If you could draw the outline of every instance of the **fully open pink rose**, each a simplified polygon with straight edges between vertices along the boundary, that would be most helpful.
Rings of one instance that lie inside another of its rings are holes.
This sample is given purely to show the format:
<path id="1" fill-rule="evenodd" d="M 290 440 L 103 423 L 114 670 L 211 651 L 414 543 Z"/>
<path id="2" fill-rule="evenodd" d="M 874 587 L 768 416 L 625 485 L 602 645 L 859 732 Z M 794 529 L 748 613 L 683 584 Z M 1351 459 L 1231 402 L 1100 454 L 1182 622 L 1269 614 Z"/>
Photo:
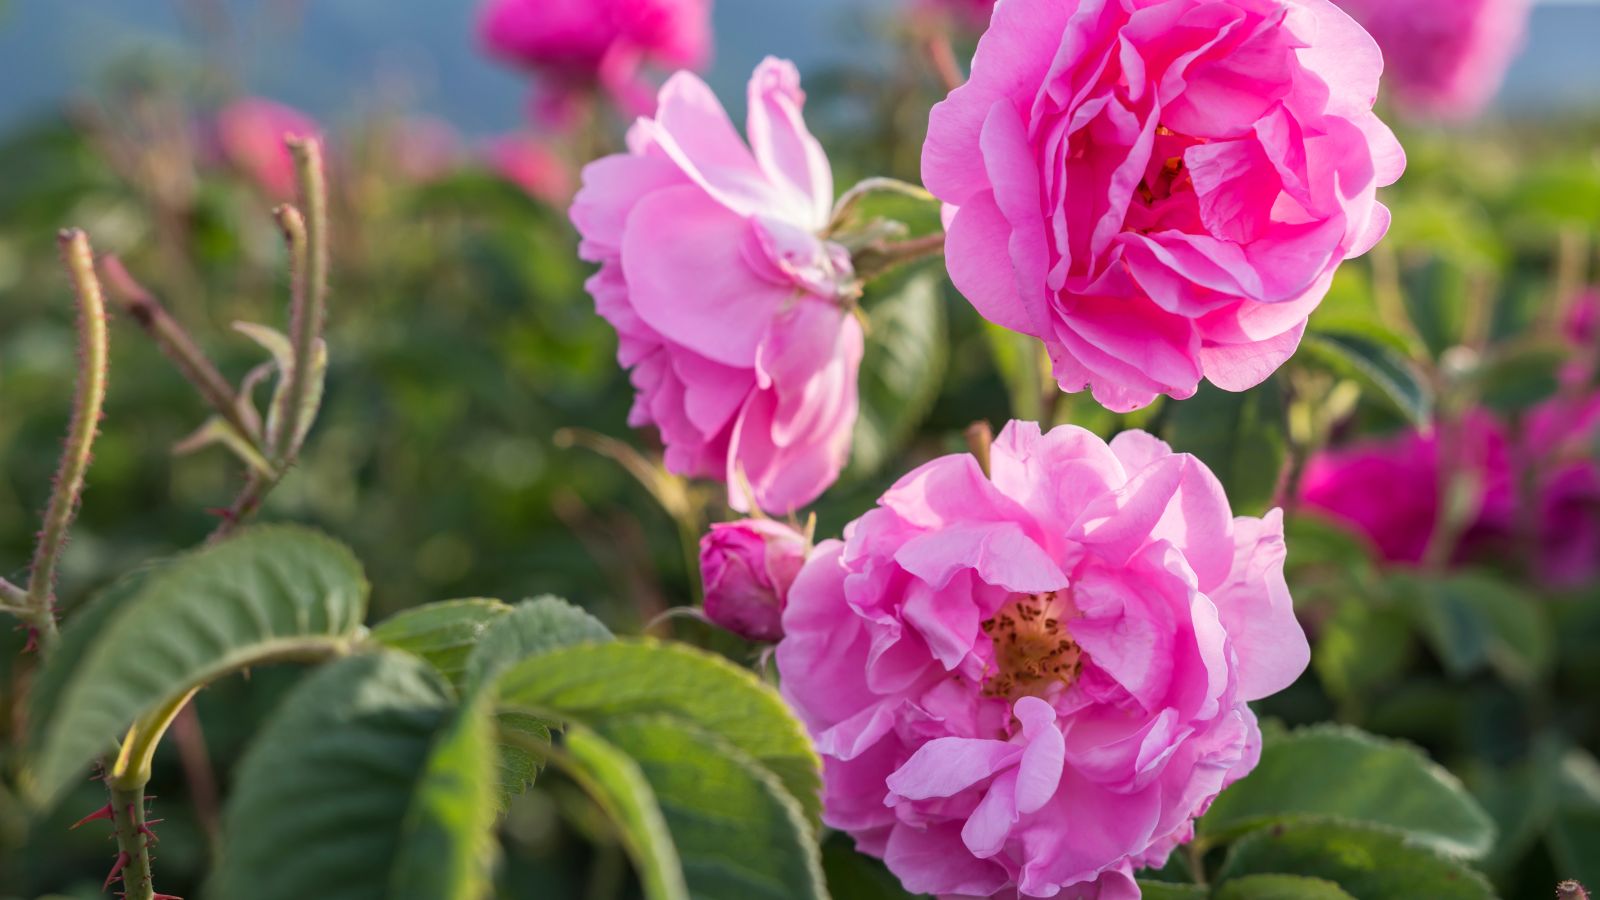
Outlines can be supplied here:
<path id="1" fill-rule="evenodd" d="M 857 377 L 864 335 L 850 308 L 854 280 L 847 250 L 820 237 L 830 216 L 834 187 L 828 159 L 801 119 L 804 96 L 793 64 L 769 58 L 758 67 L 749 85 L 748 147 L 709 88 L 694 75 L 679 72 L 662 89 L 656 117 L 638 121 L 628 135 L 629 151 L 588 165 L 570 215 L 583 237 L 579 254 L 602 265 L 588 285 L 599 311 L 619 331 L 619 357 L 638 392 L 629 423 L 659 429 L 671 472 L 725 479 L 734 508 L 746 511 L 751 504 L 782 514 L 809 503 L 836 479 L 846 460 L 858 408 Z"/>
<path id="2" fill-rule="evenodd" d="M 748 640 L 774 642 L 782 636 L 781 615 L 791 585 L 803 565 L 809 546 L 807 537 L 786 524 L 767 519 L 750 519 L 713 525 L 700 542 L 699 564 L 705 593 L 704 612 L 712 622 Z"/>
<path id="3" fill-rule="evenodd" d="M 990 479 L 968 454 L 939 458 L 904 477 L 838 540 L 819 544 L 790 590 L 777 657 L 784 694 L 812 733 L 824 761 L 825 821 L 853 835 L 860 850 L 883 858 L 909 891 L 939 895 L 1134 898 L 1133 869 L 1161 864 L 1220 790 L 1252 769 L 1259 757 L 1260 733 L 1247 703 L 1283 689 L 1306 668 L 1309 651 L 1283 578 L 1282 515 L 1234 519 L 1220 484 L 1203 463 L 1142 432 L 1125 432 L 1108 445 L 1084 429 L 1013 422 L 992 446 Z"/>
<path id="4" fill-rule="evenodd" d="M 1386 90 L 1398 106 L 1408 114 L 1439 120 L 1464 120 L 1479 114 L 1495 96 L 1514 57 L 1524 44 L 1531 5 L 1530 0 L 1340 0 L 1340 4 L 1365 27 L 1381 45 L 1387 64 Z"/>
<path id="5" fill-rule="evenodd" d="M 1438 526 L 1442 500 L 1441 445 L 1438 433 L 1411 432 L 1388 438 L 1366 440 L 1315 455 L 1307 463 L 1300 486 L 1302 505 L 1343 523 L 1369 538 L 1385 560 L 1415 564 L 1423 560 Z M 1503 543 L 1514 530 L 1517 519 L 1517 494 L 1510 443 L 1503 425 L 1488 412 L 1478 411 L 1466 417 L 1450 445 L 1455 456 L 1450 464 L 1468 480 L 1474 496 L 1468 528 L 1461 537 L 1457 558 L 1471 557 L 1479 548 Z"/>
<path id="6" fill-rule="evenodd" d="M 986 319 L 1044 341 L 1063 390 L 1092 389 L 1095 399 L 1118 412 L 1142 407 L 1161 394 L 1188 398 L 1204 377 L 1228 391 L 1256 386 L 1291 355 L 1341 261 L 1367 251 L 1385 232 L 1390 217 L 1374 193 L 1400 176 L 1404 155 L 1390 131 L 1371 111 L 1383 62 L 1376 45 L 1358 25 L 1325 0 L 1004 0 L 978 48 L 970 81 L 933 109 L 922 161 L 925 185 L 949 206 L 948 266 L 955 284 Z"/>
<path id="7" fill-rule="evenodd" d="M 489 0 L 482 8 L 479 21 L 480 41 L 492 55 L 543 74 L 558 94 L 564 89 L 599 85 L 630 106 L 648 104 L 648 94 L 637 81 L 641 67 L 647 64 L 668 68 L 700 68 L 709 60 L 711 0 Z"/>
<path id="8" fill-rule="evenodd" d="M 309 116 L 291 107 L 270 100 L 252 97 L 237 100 L 218 110 L 213 121 L 212 138 L 221 160 L 253 181 L 265 195 L 275 200 L 290 200 L 296 196 L 296 174 L 292 156 L 285 145 L 286 137 L 319 137 L 322 129 Z"/>

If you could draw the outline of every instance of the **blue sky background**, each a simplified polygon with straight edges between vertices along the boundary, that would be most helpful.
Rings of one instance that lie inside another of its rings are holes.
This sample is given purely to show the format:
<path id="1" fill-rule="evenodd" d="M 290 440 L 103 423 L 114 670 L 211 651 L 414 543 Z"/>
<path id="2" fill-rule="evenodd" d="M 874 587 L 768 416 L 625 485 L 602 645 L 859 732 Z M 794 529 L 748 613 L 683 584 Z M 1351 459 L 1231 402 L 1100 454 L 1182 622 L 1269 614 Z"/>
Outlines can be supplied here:
<path id="1" fill-rule="evenodd" d="M 447 0 L 0 0 L 0 128 L 50 110 L 68 95 L 90 83 L 109 61 L 136 49 L 179 51 L 188 34 L 180 11 L 220 2 L 232 11 L 233 35 L 227 56 L 249 91 L 284 100 L 329 121 L 389 104 L 430 110 L 475 135 L 509 129 L 520 122 L 523 93 L 521 80 L 478 56 L 472 42 L 473 1 Z M 871 54 L 876 28 L 897 0 L 717 0 L 718 57 L 709 79 L 736 106 L 744 77 L 764 54 L 788 56 L 808 70 L 856 55 Z M 1517 62 L 1499 104 L 1511 113 L 1560 113 L 1578 107 L 1600 110 L 1600 1 L 1559 0 L 1541 4 L 1535 12 L 1529 49 Z"/>

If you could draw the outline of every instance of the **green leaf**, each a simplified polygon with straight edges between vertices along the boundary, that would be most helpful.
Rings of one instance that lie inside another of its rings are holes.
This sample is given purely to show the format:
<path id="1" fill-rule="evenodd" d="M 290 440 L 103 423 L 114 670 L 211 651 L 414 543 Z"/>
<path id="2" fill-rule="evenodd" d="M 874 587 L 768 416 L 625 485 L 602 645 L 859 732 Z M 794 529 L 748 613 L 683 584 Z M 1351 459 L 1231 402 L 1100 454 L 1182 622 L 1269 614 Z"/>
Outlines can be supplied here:
<path id="1" fill-rule="evenodd" d="M 1355 900 L 1334 882 L 1316 878 L 1294 875 L 1252 875 L 1225 882 L 1217 887 L 1214 900 Z"/>
<path id="2" fill-rule="evenodd" d="M 564 747 L 569 760 L 568 771 L 619 828 L 621 839 L 635 865 L 647 900 L 687 900 L 689 893 L 682 866 L 664 815 L 640 766 L 624 752 L 582 726 L 573 726 L 567 734 Z"/>
<path id="3" fill-rule="evenodd" d="M 1326 880 L 1338 884 L 1348 895 L 1365 900 L 1494 900 L 1493 891 L 1481 875 L 1464 865 L 1408 841 L 1403 835 L 1384 829 L 1310 820 L 1279 825 L 1253 832 L 1234 845 L 1217 879 L 1221 882 L 1256 874 L 1293 874 Z M 1306 781 L 1317 777 L 1305 772 Z"/>
<path id="4" fill-rule="evenodd" d="M 1586 751 L 1575 749 L 1568 752 L 1562 760 L 1559 771 L 1559 791 L 1555 814 L 1548 827 L 1547 841 L 1561 878 L 1572 878 L 1592 887 L 1600 884 L 1600 763 Z"/>
<path id="5" fill-rule="evenodd" d="M 465 683 L 470 686 L 479 685 L 518 661 L 563 647 L 606 642 L 613 639 L 612 632 L 590 614 L 557 597 L 546 596 L 522 602 L 508 614 L 492 622 L 467 657 Z"/>
<path id="6" fill-rule="evenodd" d="M 881 861 L 856 851 L 852 838 L 842 832 L 832 832 L 824 841 L 822 847 L 822 864 L 826 877 L 828 890 L 833 900 L 909 900 L 913 895 L 904 890 L 899 881 Z"/>
<path id="7" fill-rule="evenodd" d="M 924 419 L 939 394 L 947 365 L 948 343 L 941 275 L 927 269 L 893 281 L 897 288 L 885 296 L 869 296 L 864 305 L 870 312 L 866 346 L 859 375 L 860 413 L 855 427 L 849 471 L 853 477 L 868 477 L 883 467 Z"/>
<path id="8" fill-rule="evenodd" d="M 1138 884 L 1143 900 L 1188 900 L 1208 897 L 1208 891 L 1203 887 L 1196 885 L 1165 882 L 1140 880 Z"/>
<path id="9" fill-rule="evenodd" d="M 1242 515 L 1257 515 L 1267 510 L 1273 502 L 1287 457 L 1287 422 L 1283 395 L 1276 379 L 1271 379 L 1244 393 L 1230 393 L 1207 383 L 1191 398 L 1172 404 L 1164 436 L 1176 451 L 1192 453 L 1206 463 L 1222 483 L 1235 510 Z"/>
<path id="10" fill-rule="evenodd" d="M 361 627 L 368 587 L 358 562 L 345 547 L 315 532 L 295 527 L 272 526 L 249 529 L 224 542 L 178 558 L 146 576 L 134 591 L 89 618 L 83 627 L 93 632 L 69 637 L 72 654 L 54 653 L 41 680 L 46 686 L 31 707 L 42 712 L 34 726 L 30 767 L 33 792 L 39 801 L 49 803 L 92 758 L 110 748 L 134 719 L 224 675 L 244 667 L 284 659 L 323 658 L 348 646 Z"/>
<path id="11" fill-rule="evenodd" d="M 1467 572 L 1440 578 L 1422 578 L 1402 573 L 1393 577 L 1390 584 L 1402 608 L 1410 612 L 1424 638 L 1450 674 L 1461 678 L 1488 666 L 1513 685 L 1530 686 L 1546 676 L 1553 662 L 1555 638 L 1540 601 L 1524 590 L 1487 574 Z"/>
<path id="12" fill-rule="evenodd" d="M 1379 396 L 1417 427 L 1424 427 L 1432 421 L 1434 402 L 1433 394 L 1415 365 L 1393 347 L 1370 336 L 1346 332 L 1319 332 L 1306 335 L 1301 344 L 1302 355 L 1321 364 L 1337 374 L 1354 379 Z"/>
<path id="13" fill-rule="evenodd" d="M 1269 735 L 1257 769 L 1222 793 L 1198 824 L 1196 833 L 1208 843 L 1220 843 L 1247 831 L 1311 817 L 1383 826 L 1407 835 L 1414 842 L 1453 855 L 1477 857 L 1489 851 L 1494 835 L 1493 823 L 1456 778 L 1413 747 L 1341 726 L 1317 726 L 1279 735 Z"/>
<path id="14" fill-rule="evenodd" d="M 597 730 L 598 735 L 630 757 L 644 776 L 671 835 L 691 896 L 716 900 L 826 898 L 818 848 L 800 807 L 774 775 L 734 746 L 679 719 L 661 714 L 607 718 Z"/>
<path id="15" fill-rule="evenodd" d="M 520 794 L 534 782 L 543 769 L 547 754 L 534 752 L 533 748 L 546 748 L 550 745 L 552 732 L 549 723 L 535 716 L 513 711 L 501 711 L 496 716 L 500 751 L 499 766 L 500 799 L 502 807 L 508 806 L 512 798 Z"/>
<path id="16" fill-rule="evenodd" d="M 502 704 L 539 715 L 585 724 L 593 728 L 615 717 L 657 713 L 671 716 L 721 738 L 775 774 L 805 811 L 809 822 L 820 821 L 820 763 L 805 733 L 775 691 L 746 670 L 711 654 L 681 645 L 664 645 L 646 641 L 622 641 L 557 649 L 520 662 L 500 675 L 498 690 Z"/>
<path id="17" fill-rule="evenodd" d="M 494 820 L 493 751 L 485 705 L 455 709 L 449 685 L 421 659 L 401 653 L 385 651 L 343 659 L 310 675 L 290 693 L 241 762 L 223 824 L 229 840 L 213 878 L 211 895 L 259 900 L 381 900 L 394 897 L 460 900 L 486 896 L 485 876 Z"/>
<path id="18" fill-rule="evenodd" d="M 512 607 L 494 599 L 463 599 L 429 604 L 402 611 L 372 629 L 371 637 L 384 645 L 419 656 L 431 664 L 453 685 L 459 688 L 462 684 L 469 654 L 493 621 L 511 612 Z"/>

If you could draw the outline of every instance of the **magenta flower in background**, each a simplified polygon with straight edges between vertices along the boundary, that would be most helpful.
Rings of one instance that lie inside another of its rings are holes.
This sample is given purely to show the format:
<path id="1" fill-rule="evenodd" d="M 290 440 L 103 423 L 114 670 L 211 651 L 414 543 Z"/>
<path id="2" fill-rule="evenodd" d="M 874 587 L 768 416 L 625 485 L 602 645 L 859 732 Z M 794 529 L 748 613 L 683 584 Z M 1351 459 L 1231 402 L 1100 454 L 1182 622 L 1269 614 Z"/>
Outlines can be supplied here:
<path id="1" fill-rule="evenodd" d="M 1411 431 L 1394 437 L 1369 440 L 1317 454 L 1307 462 L 1299 491 L 1304 508 L 1321 512 L 1370 539 L 1384 560 L 1414 564 L 1423 561 L 1439 520 L 1441 504 L 1441 444 L 1438 434 Z M 1509 438 L 1503 425 L 1485 410 L 1466 416 L 1453 442 L 1456 470 L 1467 474 L 1478 487 L 1476 509 L 1469 517 L 1472 523 L 1460 541 L 1457 558 L 1469 556 L 1477 549 L 1501 542 L 1514 532 L 1517 519 L 1517 491 Z"/>
<path id="2" fill-rule="evenodd" d="M 679 474 L 723 479 L 735 509 L 760 508 L 783 515 L 812 501 L 837 478 L 848 456 L 858 406 L 857 373 L 863 349 L 863 332 L 852 312 L 855 285 L 848 251 L 819 237 L 830 219 L 833 184 L 829 161 L 801 118 L 804 98 L 793 64 L 769 58 L 758 67 L 749 84 L 748 147 L 707 85 L 690 73 L 677 73 L 662 89 L 656 117 L 638 121 L 628 134 L 629 151 L 589 164 L 570 214 L 582 237 L 580 255 L 602 266 L 588 284 L 599 312 L 619 331 L 619 362 L 631 371 L 637 394 L 629 424 L 659 429 L 668 469 Z"/>
<path id="3" fill-rule="evenodd" d="M 1467 120 L 1482 112 L 1500 88 L 1510 64 L 1525 42 L 1531 0 L 1339 0 L 1341 6 L 1365 26 L 1382 47 L 1387 67 L 1386 89 L 1400 111 L 1422 118 L 1451 121 Z"/>
<path id="4" fill-rule="evenodd" d="M 810 545 L 807 537 L 788 525 L 768 519 L 746 519 L 740 521 L 714 524 L 700 542 L 699 564 L 704 588 L 704 612 L 713 623 L 751 641 L 775 642 L 782 637 L 781 615 L 791 585 L 804 563 Z"/>
<path id="5" fill-rule="evenodd" d="M 941 15 L 954 17 L 957 22 L 972 28 L 981 29 L 989 22 L 996 0 L 911 0 L 913 13 L 924 15 Z"/>
<path id="6" fill-rule="evenodd" d="M 1590 392 L 1582 396 L 1553 398 L 1530 410 L 1522 430 L 1522 459 L 1527 487 L 1533 491 L 1539 580 L 1556 587 L 1573 587 L 1593 580 L 1600 572 L 1600 447 L 1600 392 Z"/>
<path id="7" fill-rule="evenodd" d="M 1261 736 L 1247 702 L 1281 691 L 1305 669 L 1310 653 L 1285 584 L 1281 514 L 1234 518 L 1220 484 L 1203 463 L 1142 432 L 1125 432 L 1109 444 L 1072 425 L 1041 434 L 1036 423 L 1012 422 L 991 447 L 991 479 L 968 454 L 939 458 L 904 477 L 837 540 L 819 544 L 790 590 L 777 657 L 784 694 L 812 733 L 824 761 L 824 821 L 852 835 L 861 851 L 883 858 L 909 891 L 936 895 L 1134 898 L 1133 870 L 1162 863 L 1219 791 L 1255 767 Z"/>
<path id="8" fill-rule="evenodd" d="M 1400 176 L 1405 158 L 1389 129 L 1371 112 L 1383 60 L 1370 36 L 1326 0 L 1004 0 L 978 48 L 970 81 L 933 109 L 923 156 L 924 182 L 949 207 L 948 267 L 955 284 L 986 319 L 1044 341 L 1063 391 L 1092 390 L 1096 400 L 1118 412 L 1146 406 L 1157 396 L 1191 397 L 1203 377 L 1228 391 L 1256 386 L 1291 355 L 1341 261 L 1367 251 L 1386 231 L 1389 215 L 1374 193 Z"/>
<path id="9" fill-rule="evenodd" d="M 264 194 L 275 200 L 292 200 L 296 193 L 296 177 L 293 159 L 284 143 L 285 137 L 316 137 L 321 135 L 321 127 L 307 115 L 291 107 L 267 99 L 251 97 L 230 102 L 216 113 L 211 127 L 211 138 L 222 161 L 254 182 Z"/>
<path id="10" fill-rule="evenodd" d="M 553 206 L 564 207 L 571 201 L 574 189 L 574 177 L 571 167 L 547 141 L 531 134 L 520 133 L 501 136 L 489 141 L 483 149 L 483 159 L 494 173 L 520 187 L 531 196 Z"/>
<path id="11" fill-rule="evenodd" d="M 711 0 L 488 0 L 480 10 L 479 27 L 480 42 L 491 55 L 544 76 L 551 93 L 545 98 L 549 109 L 562 106 L 561 97 L 576 89 L 602 87 L 632 112 L 648 112 L 650 93 L 639 77 L 643 66 L 700 69 L 708 62 L 711 49 Z"/>

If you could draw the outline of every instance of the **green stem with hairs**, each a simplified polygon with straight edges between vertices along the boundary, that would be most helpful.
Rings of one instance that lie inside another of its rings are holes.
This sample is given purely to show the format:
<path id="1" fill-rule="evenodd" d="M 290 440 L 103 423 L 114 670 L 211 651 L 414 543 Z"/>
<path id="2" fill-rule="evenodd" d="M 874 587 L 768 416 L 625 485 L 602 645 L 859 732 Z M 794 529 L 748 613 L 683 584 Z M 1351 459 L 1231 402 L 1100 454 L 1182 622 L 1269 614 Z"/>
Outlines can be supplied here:
<path id="1" fill-rule="evenodd" d="M 48 647 L 58 633 L 54 607 L 56 571 L 72 523 L 78 511 L 105 400 L 108 360 L 108 340 L 104 300 L 87 234 L 71 228 L 62 232 L 58 240 L 68 272 L 73 282 L 78 304 L 77 328 L 80 366 L 71 422 L 32 563 L 23 618 L 38 632 L 40 642 Z"/>

